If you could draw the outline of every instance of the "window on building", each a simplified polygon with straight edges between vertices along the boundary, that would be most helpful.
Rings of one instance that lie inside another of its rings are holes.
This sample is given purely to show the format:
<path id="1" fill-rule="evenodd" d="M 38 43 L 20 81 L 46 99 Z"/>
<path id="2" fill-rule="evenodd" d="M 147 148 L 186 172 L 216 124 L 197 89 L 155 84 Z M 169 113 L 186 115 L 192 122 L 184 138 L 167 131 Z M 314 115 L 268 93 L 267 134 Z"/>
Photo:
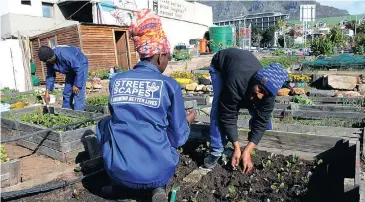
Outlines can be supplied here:
<path id="1" fill-rule="evenodd" d="M 54 36 L 53 38 L 49 38 L 49 47 L 52 48 L 56 47 L 57 45 L 56 44 L 56 40 Z"/>
<path id="2" fill-rule="evenodd" d="M 21 4 L 24 5 L 31 5 L 31 0 L 21 0 Z"/>
<path id="3" fill-rule="evenodd" d="M 42 2 L 42 5 L 43 17 L 52 18 L 53 16 L 53 4 L 49 3 L 46 3 Z"/>

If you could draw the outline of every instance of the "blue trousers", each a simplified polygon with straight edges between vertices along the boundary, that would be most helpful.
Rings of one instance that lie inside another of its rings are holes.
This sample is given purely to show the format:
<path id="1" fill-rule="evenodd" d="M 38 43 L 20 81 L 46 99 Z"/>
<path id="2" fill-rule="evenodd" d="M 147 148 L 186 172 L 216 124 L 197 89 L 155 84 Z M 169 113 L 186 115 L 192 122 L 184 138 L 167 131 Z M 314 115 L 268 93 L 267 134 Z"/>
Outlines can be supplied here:
<path id="1" fill-rule="evenodd" d="M 66 74 L 65 85 L 63 93 L 63 103 L 62 108 L 72 109 L 77 110 L 84 111 L 85 105 L 86 87 L 86 83 L 88 76 L 88 64 L 85 64 L 83 68 L 82 67 L 84 77 L 82 83 L 82 87 L 81 87 L 78 95 L 73 93 L 73 90 L 72 90 L 74 83 L 76 75 L 74 72 L 71 72 Z"/>
<path id="2" fill-rule="evenodd" d="M 220 157 L 221 156 L 228 141 L 227 137 L 225 134 L 221 134 L 220 125 L 219 106 L 220 96 L 222 89 L 222 79 L 220 73 L 212 67 L 210 67 L 209 70 L 211 77 L 213 89 L 213 98 L 211 110 L 210 115 L 210 153 L 214 156 Z M 249 109 L 249 112 L 251 116 L 251 118 L 249 122 L 251 128 L 251 123 L 252 117 L 256 116 L 255 115 L 255 111 Z M 268 127 L 268 130 L 272 130 L 272 124 L 270 119 Z"/>

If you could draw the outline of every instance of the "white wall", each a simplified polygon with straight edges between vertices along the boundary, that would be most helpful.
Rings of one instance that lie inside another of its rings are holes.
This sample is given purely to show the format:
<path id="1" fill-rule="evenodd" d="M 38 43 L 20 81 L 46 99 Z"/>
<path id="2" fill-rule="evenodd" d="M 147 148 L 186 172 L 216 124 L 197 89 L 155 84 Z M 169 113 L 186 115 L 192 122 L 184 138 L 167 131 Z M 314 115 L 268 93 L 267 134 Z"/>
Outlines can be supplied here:
<path id="1" fill-rule="evenodd" d="M 25 82 L 25 78 L 23 62 L 23 58 L 21 49 L 19 45 L 19 41 L 14 39 L 8 39 L 10 40 L 0 41 L 0 56 L 1 66 L 0 71 L 1 69 L 0 80 L 0 88 L 8 87 L 12 89 L 16 89 L 20 91 L 25 91 L 26 89 Z M 15 71 L 15 76 L 14 74 Z"/>
<path id="2" fill-rule="evenodd" d="M 45 18 L 41 17 L 24 15 L 9 13 L 1 17 L 1 37 L 6 38 L 10 36 L 17 36 L 19 32 L 23 36 L 34 36 L 51 30 L 73 25 L 78 24 L 78 21 L 69 21 L 71 20 L 64 21 L 61 19 Z"/>
<path id="3" fill-rule="evenodd" d="M 9 13 L 20 14 L 34 16 L 42 16 L 42 1 L 40 0 L 31 0 L 31 5 L 23 5 L 21 4 L 21 0 L 3 0 L 1 1 L 6 1 L 7 7 L 8 8 L 4 8 L 0 14 L 1 15 L 3 15 Z"/>
<path id="4" fill-rule="evenodd" d="M 174 46 L 178 44 L 179 43 L 184 43 L 189 46 L 189 40 L 192 39 L 199 39 L 203 38 L 205 32 L 209 29 L 208 27 L 196 24 L 180 21 L 165 18 L 161 18 L 163 28 L 166 34 L 171 46 L 171 51 L 173 50 Z"/>

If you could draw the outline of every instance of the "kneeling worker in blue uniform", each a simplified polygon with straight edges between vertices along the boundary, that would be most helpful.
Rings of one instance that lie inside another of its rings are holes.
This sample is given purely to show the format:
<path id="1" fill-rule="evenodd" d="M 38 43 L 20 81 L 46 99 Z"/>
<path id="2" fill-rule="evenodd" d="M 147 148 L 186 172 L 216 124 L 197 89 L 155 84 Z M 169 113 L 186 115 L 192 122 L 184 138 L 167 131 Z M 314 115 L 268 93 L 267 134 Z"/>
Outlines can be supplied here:
<path id="1" fill-rule="evenodd" d="M 46 89 L 44 98 L 47 103 L 50 99 L 49 93 L 54 90 L 54 85 L 56 74 L 54 73 L 59 72 L 66 75 L 64 91 L 63 92 L 63 103 L 62 108 L 65 108 L 84 111 L 85 101 L 85 93 L 86 85 L 88 74 L 88 59 L 82 52 L 79 48 L 71 46 L 58 46 L 52 49 L 46 46 L 42 46 L 39 48 L 38 55 L 40 60 L 46 63 L 47 68 Z"/>
<path id="2" fill-rule="evenodd" d="M 163 202 L 168 200 L 164 189 L 173 175 L 179 160 L 179 155 L 176 149 L 181 146 L 187 141 L 190 131 L 189 125 L 197 115 L 195 110 L 185 113 L 184 102 L 180 85 L 173 79 L 162 74 L 165 70 L 170 59 L 170 47 L 161 25 L 160 18 L 149 9 L 144 9 L 136 13 L 130 28 L 130 34 L 135 43 L 136 49 L 140 56 L 141 61 L 130 71 L 116 74 L 110 81 L 110 89 L 109 108 L 112 115 L 100 121 L 97 125 L 97 137 L 104 161 L 104 167 L 112 182 L 112 186 L 103 187 L 102 193 L 107 194 L 116 193 L 118 188 L 125 188 L 152 191 L 152 202 Z"/>

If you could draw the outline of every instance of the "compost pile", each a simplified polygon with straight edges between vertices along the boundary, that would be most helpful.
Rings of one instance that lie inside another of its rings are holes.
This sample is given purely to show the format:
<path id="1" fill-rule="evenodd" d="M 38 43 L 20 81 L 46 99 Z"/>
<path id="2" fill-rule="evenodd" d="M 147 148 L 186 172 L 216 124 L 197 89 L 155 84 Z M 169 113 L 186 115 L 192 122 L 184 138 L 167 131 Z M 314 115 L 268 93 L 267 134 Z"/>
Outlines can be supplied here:
<path id="1" fill-rule="evenodd" d="M 38 110 L 33 111 L 35 112 L 21 114 L 18 118 L 15 114 L 11 114 L 5 115 L 5 118 L 22 121 L 23 122 L 30 123 L 38 125 L 49 128 L 73 123 L 81 121 L 86 120 L 89 118 L 84 116 L 78 117 L 71 117 L 61 113 L 57 114 L 51 114 L 49 113 L 43 114 L 40 109 Z M 81 128 L 89 126 L 95 124 L 95 122 L 94 121 L 90 121 L 79 125 L 78 128 Z M 60 129 L 57 131 L 65 131 L 68 129 Z"/>
<path id="2" fill-rule="evenodd" d="M 180 192 L 178 201 L 235 201 L 239 202 L 248 201 L 300 201 L 305 195 L 307 191 L 307 185 L 312 174 L 316 166 L 322 163 L 322 159 L 316 162 L 301 161 L 298 157 L 294 156 L 285 157 L 281 155 L 276 155 L 262 151 L 256 151 L 253 155 L 252 159 L 255 166 L 252 172 L 248 175 L 244 174 L 237 170 L 232 170 L 228 165 L 219 165 L 204 177 L 197 185 L 191 186 L 182 186 Z"/>

